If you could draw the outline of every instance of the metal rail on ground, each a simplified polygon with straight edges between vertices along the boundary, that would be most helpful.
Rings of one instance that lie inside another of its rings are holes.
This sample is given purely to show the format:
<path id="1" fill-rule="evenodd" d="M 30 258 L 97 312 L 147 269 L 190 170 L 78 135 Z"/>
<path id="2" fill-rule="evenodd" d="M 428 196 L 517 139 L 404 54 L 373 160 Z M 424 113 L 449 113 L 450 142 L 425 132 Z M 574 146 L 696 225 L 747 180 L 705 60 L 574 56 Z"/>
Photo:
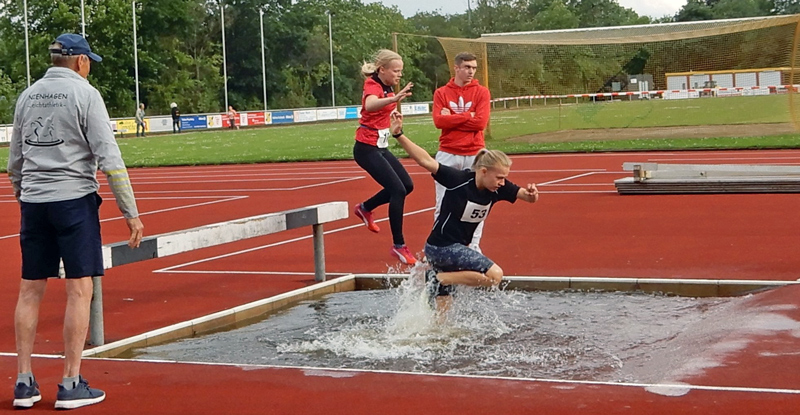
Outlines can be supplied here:
<path id="1" fill-rule="evenodd" d="M 127 242 L 119 242 L 103 246 L 104 267 L 105 269 L 155 258 L 159 258 L 204 248 L 308 226 L 312 226 L 315 268 L 315 278 L 317 282 L 325 281 L 325 262 L 323 236 L 323 223 L 349 218 L 348 202 L 336 201 L 281 212 L 271 213 L 223 222 L 143 238 L 139 248 L 132 249 L 127 246 Z M 100 346 L 105 343 L 104 333 L 102 297 L 102 283 L 100 277 L 94 277 L 93 299 L 91 304 L 90 337 L 93 345 Z"/>
<path id="2" fill-rule="evenodd" d="M 665 164 L 640 162 L 625 162 L 623 166 L 623 170 L 632 172 L 634 176 L 615 180 L 615 186 L 619 194 L 627 195 L 638 194 L 699 194 L 722 193 L 800 193 L 800 166 L 772 165 L 716 164 Z"/>

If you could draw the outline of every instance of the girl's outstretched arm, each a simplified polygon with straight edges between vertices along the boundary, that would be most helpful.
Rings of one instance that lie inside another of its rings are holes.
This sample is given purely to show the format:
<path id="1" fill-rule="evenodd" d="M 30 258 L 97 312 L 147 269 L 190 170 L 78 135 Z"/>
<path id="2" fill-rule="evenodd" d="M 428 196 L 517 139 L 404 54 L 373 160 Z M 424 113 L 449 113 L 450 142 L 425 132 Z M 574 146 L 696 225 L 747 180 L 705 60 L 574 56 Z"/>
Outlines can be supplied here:
<path id="1" fill-rule="evenodd" d="M 434 174 L 438 172 L 439 167 L 439 163 L 422 148 L 413 142 L 403 134 L 402 127 L 403 115 L 397 112 L 391 113 L 391 125 L 390 129 L 392 134 L 409 155 L 417 164 Z"/>
<path id="2" fill-rule="evenodd" d="M 413 83 L 409 83 L 396 95 L 391 97 L 379 98 L 374 95 L 370 95 L 365 99 L 364 106 L 368 112 L 374 112 L 379 110 L 387 105 L 394 103 L 398 103 L 404 99 L 412 95 L 411 89 L 414 85 Z"/>
<path id="3" fill-rule="evenodd" d="M 539 193 L 537 188 L 535 184 L 531 183 L 524 187 L 520 188 L 517 194 L 517 198 L 528 202 L 533 203 L 537 201 L 539 197 Z"/>

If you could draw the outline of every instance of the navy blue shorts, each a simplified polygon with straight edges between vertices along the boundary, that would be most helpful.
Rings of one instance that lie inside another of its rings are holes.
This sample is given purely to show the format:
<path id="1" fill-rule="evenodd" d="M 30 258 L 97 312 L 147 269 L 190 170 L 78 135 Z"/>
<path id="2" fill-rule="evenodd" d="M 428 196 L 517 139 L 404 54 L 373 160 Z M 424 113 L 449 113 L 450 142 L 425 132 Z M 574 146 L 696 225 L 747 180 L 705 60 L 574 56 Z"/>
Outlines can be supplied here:
<path id="1" fill-rule="evenodd" d="M 445 247 L 434 246 L 426 243 L 424 251 L 428 261 L 435 270 L 444 272 L 465 271 L 476 271 L 485 274 L 494 264 L 494 262 L 482 254 L 464 245 L 456 243 Z"/>
<path id="2" fill-rule="evenodd" d="M 97 193 L 92 193 L 78 199 L 45 203 L 32 203 L 20 202 L 21 210 L 21 221 L 20 242 L 22 254 L 22 278 L 28 280 L 38 280 L 58 276 L 59 262 L 63 260 L 66 278 L 78 278 L 90 276 L 100 276 L 104 274 L 101 236 L 100 232 L 99 209 L 102 199 Z"/>

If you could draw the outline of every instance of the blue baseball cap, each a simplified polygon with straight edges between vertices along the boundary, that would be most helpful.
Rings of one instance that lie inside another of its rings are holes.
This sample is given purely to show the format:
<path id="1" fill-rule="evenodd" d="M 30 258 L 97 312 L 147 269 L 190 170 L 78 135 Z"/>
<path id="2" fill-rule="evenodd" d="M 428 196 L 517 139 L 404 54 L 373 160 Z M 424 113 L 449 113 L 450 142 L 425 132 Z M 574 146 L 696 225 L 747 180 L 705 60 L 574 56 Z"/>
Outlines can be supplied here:
<path id="1" fill-rule="evenodd" d="M 92 52 L 90 47 L 85 38 L 77 34 L 63 34 L 58 36 L 54 42 L 61 43 L 61 49 L 53 48 L 50 49 L 50 53 L 61 54 L 66 56 L 81 55 L 85 55 L 96 62 L 102 62 L 102 57 Z"/>

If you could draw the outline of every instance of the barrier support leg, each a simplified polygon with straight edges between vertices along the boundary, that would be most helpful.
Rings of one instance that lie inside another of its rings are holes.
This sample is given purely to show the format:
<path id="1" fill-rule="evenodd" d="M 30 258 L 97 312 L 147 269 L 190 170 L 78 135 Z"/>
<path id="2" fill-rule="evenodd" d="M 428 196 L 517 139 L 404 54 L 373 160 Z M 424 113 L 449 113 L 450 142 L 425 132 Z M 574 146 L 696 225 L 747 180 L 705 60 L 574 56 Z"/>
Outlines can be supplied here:
<path id="1" fill-rule="evenodd" d="M 104 330 L 103 309 L 102 286 L 101 277 L 92 277 L 93 285 L 93 293 L 90 308 L 90 340 L 92 345 L 96 346 L 100 346 L 104 345 Z"/>
<path id="2" fill-rule="evenodd" d="M 323 228 L 323 224 L 312 225 L 313 231 L 314 260 L 315 266 L 315 282 L 322 282 L 326 280 L 325 269 L 325 256 L 324 251 Z"/>

